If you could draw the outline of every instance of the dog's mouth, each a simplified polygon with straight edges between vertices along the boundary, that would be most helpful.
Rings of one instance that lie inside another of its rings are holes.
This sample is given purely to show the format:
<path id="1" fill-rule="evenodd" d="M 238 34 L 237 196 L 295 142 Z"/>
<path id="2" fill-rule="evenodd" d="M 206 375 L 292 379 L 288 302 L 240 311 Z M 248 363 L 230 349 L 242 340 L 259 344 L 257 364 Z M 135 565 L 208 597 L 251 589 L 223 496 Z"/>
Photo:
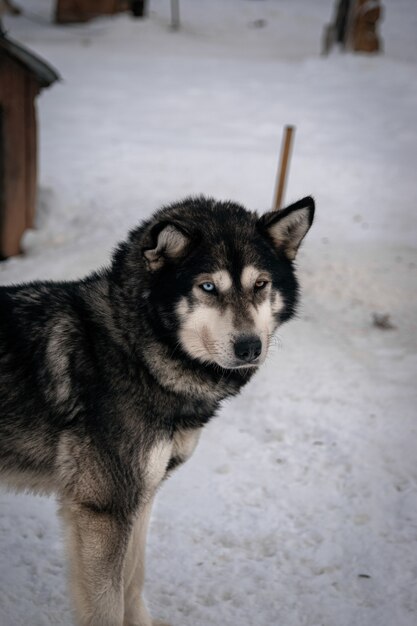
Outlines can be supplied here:
<path id="1" fill-rule="evenodd" d="M 212 362 L 227 370 L 250 369 L 256 368 L 260 366 L 264 360 L 264 358 L 258 358 L 250 362 L 250 363 L 237 360 L 232 361 L 215 358 Z"/>
<path id="2" fill-rule="evenodd" d="M 223 369 L 235 370 L 240 369 L 252 369 L 257 367 L 262 363 L 258 360 L 255 361 L 250 363 L 240 363 L 240 362 L 230 365 L 222 365 Z"/>

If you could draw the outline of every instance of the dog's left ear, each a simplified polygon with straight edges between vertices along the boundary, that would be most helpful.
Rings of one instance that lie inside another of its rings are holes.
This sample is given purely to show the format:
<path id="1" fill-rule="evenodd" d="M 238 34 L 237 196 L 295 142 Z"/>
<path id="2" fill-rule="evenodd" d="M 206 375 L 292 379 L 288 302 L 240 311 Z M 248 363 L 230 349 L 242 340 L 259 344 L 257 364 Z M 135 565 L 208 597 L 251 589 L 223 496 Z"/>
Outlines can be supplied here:
<path id="1" fill-rule="evenodd" d="M 152 243 L 142 251 L 149 270 L 154 271 L 158 270 L 168 261 L 172 261 L 182 258 L 185 254 L 190 242 L 190 239 L 185 232 L 176 225 L 172 223 L 167 223 L 159 225 L 152 230 L 151 235 Z"/>
<path id="2" fill-rule="evenodd" d="M 291 260 L 295 259 L 298 249 L 301 243 L 311 226 L 314 218 L 315 204 L 313 198 L 309 196 L 281 210 L 268 212 L 261 217 L 258 221 L 258 226 L 262 232 L 268 236 L 277 250 L 281 251 Z"/>

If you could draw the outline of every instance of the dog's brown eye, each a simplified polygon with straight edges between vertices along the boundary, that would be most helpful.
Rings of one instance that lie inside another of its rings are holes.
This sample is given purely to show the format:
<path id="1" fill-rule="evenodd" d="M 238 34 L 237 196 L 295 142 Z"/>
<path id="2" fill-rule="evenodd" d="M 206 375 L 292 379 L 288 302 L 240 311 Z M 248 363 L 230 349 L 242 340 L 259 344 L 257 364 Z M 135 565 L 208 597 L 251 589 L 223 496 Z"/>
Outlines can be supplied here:
<path id="1" fill-rule="evenodd" d="M 268 283 L 268 281 L 264 280 L 259 280 L 255 282 L 255 290 L 258 291 L 264 289 Z"/>

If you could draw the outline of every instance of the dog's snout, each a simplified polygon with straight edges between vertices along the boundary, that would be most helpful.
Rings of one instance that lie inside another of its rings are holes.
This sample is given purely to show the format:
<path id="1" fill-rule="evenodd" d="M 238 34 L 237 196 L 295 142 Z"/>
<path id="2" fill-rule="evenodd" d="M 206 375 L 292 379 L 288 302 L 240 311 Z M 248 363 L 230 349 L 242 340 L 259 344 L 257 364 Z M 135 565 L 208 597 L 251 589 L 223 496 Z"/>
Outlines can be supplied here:
<path id="1" fill-rule="evenodd" d="M 262 343 L 259 337 L 255 336 L 245 336 L 237 339 L 234 344 L 234 350 L 236 357 L 240 360 L 245 362 L 250 363 L 257 359 L 260 355 L 262 351 Z"/>

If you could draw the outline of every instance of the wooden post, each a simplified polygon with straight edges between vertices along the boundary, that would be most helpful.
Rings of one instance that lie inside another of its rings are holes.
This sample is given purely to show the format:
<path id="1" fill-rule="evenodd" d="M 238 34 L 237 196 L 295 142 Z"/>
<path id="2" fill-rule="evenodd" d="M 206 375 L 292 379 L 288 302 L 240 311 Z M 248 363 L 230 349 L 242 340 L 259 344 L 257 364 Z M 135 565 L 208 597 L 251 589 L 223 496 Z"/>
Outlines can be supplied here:
<path id="1" fill-rule="evenodd" d="M 171 28 L 174 30 L 179 30 L 180 26 L 180 13 L 179 0 L 171 0 Z"/>
<path id="2" fill-rule="evenodd" d="M 295 127 L 293 126 L 286 126 L 284 129 L 284 134 L 281 151 L 280 160 L 277 176 L 277 180 L 275 194 L 272 209 L 275 210 L 279 210 L 282 206 L 286 183 L 288 166 Z"/>
<path id="3" fill-rule="evenodd" d="M 0 65 L 0 81 L 2 88 L 2 103 L 3 119 L 2 144 L 0 148 L 2 152 L 3 169 L 1 218 L 0 243 L 0 254 L 2 258 L 19 254 L 21 237 L 27 226 L 26 206 L 27 200 L 27 168 L 25 102 L 27 72 L 6 57 Z"/>
<path id="4" fill-rule="evenodd" d="M 26 77 L 26 84 L 25 120 L 26 134 L 26 207 L 26 228 L 34 228 L 36 207 L 37 189 L 37 115 L 35 99 L 39 93 L 39 87 L 35 80 L 31 77 Z"/>

